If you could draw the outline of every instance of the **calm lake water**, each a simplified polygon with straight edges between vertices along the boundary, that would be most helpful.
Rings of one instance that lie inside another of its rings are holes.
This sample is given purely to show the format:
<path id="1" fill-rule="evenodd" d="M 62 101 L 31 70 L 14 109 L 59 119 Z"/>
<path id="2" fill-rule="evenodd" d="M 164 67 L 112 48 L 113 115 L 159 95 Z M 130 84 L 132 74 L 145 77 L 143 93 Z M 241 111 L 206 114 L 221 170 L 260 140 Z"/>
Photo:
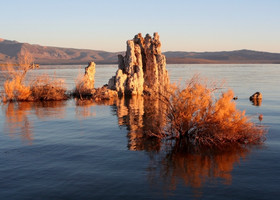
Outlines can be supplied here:
<path id="1" fill-rule="evenodd" d="M 1 105 L 0 118 L 0 199 L 135 199 L 279 199 L 280 191 L 280 88 L 280 65 L 186 65 L 167 65 L 171 80 L 184 82 L 198 72 L 203 77 L 226 82 L 226 87 L 233 89 L 238 99 L 236 103 L 238 108 L 245 111 L 255 123 L 267 126 L 269 131 L 264 145 L 251 147 L 246 149 L 229 149 L 223 152 L 214 152 L 208 155 L 202 152 L 166 153 L 161 144 L 143 140 L 142 133 L 146 123 L 153 123 L 145 118 L 144 100 L 140 98 L 114 103 L 98 104 L 91 102 L 84 104 L 71 100 L 62 102 L 14 103 Z M 83 74 L 83 66 L 43 66 L 29 75 L 48 74 L 65 80 L 69 90 L 74 88 L 75 80 L 79 73 Z M 109 78 L 115 74 L 116 65 L 96 65 L 96 88 L 106 84 Z M 263 100 L 259 106 L 252 105 L 248 97 L 259 90 L 263 95 Z M 0 72 L 0 85 L 2 89 L 4 78 L 4 72 Z M 263 120 L 259 121 L 258 116 L 263 113 Z"/>

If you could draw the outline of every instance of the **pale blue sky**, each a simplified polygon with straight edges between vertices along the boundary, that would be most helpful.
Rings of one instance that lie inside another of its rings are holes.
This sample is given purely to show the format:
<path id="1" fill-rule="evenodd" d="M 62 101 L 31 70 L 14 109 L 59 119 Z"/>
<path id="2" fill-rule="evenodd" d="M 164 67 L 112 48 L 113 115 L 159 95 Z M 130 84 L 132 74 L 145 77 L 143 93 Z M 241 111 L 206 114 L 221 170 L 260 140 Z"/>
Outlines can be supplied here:
<path id="1" fill-rule="evenodd" d="M 126 47 L 125 41 L 131 38 L 140 31 L 144 35 L 148 33 L 159 32 L 163 51 L 173 50 L 186 51 L 213 51 L 247 49 L 275 52 L 280 52 L 280 0 L 144 0 L 140 1 L 128 0 L 44 0 L 0 0 L 0 38 L 49 46 L 54 46 L 82 48 L 111 51 L 123 51 Z"/>

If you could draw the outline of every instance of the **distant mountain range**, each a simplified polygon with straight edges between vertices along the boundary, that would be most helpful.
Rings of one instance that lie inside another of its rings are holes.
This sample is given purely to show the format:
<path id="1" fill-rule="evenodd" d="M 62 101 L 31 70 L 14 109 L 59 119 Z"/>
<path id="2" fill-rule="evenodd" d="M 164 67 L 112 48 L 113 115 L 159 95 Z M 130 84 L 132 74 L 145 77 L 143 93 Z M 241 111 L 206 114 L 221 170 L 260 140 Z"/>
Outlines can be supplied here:
<path id="1" fill-rule="evenodd" d="M 65 48 L 34 45 L 26 43 L 22 43 L 15 41 L 0 39 L 0 64 L 9 63 L 17 63 L 18 55 L 23 52 L 30 52 L 33 56 L 35 63 L 42 64 L 84 64 L 92 60 L 98 64 L 112 64 L 117 63 L 117 54 L 124 54 L 124 52 L 108 52 L 104 51 L 83 49 Z M 195 63 L 193 64 L 214 63 L 247 63 L 280 63 L 280 53 L 273 53 L 256 51 L 248 50 L 237 50 L 235 51 L 205 52 L 191 52 L 173 51 L 163 52 L 167 59 L 167 63 L 180 64 Z"/>

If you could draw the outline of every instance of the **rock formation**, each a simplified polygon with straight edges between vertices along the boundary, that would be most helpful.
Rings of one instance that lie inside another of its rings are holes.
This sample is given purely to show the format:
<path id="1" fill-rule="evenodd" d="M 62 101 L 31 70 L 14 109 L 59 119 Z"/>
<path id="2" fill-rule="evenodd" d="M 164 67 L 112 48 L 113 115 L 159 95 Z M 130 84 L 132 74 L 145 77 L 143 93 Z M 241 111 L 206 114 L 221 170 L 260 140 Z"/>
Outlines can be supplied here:
<path id="1" fill-rule="evenodd" d="M 88 89 L 92 89 L 94 88 L 94 84 L 95 80 L 94 81 L 95 71 L 95 64 L 92 60 L 91 62 L 89 62 L 87 67 L 85 69 L 85 73 L 84 78 L 85 84 Z"/>
<path id="2" fill-rule="evenodd" d="M 94 88 L 94 84 L 95 68 L 95 64 L 92 60 L 91 62 L 89 62 L 87 67 L 85 68 L 85 72 L 84 76 L 80 77 L 78 77 L 78 79 L 76 82 L 76 87 L 74 91 L 74 95 L 77 96 L 86 96 L 91 95 Z"/>
<path id="3" fill-rule="evenodd" d="M 164 92 L 166 88 L 169 84 L 169 78 L 168 73 L 166 69 L 166 61 L 165 57 L 161 52 L 161 44 L 158 33 L 154 33 L 154 38 L 147 34 L 144 39 L 140 33 L 135 36 L 133 40 L 127 40 L 127 48 L 125 56 L 119 55 L 118 60 L 118 69 L 115 76 L 114 76 L 109 80 L 108 87 L 109 89 L 117 91 L 119 95 L 141 95 L 144 93 L 152 94 L 150 93 L 160 93 Z"/>

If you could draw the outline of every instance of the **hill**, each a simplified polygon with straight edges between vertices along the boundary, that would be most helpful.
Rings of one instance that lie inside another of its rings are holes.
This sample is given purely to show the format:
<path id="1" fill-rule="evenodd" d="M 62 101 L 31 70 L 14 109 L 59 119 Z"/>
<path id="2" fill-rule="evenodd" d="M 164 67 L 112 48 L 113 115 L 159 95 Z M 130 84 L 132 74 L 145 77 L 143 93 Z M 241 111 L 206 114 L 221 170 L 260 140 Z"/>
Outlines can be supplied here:
<path id="1" fill-rule="evenodd" d="M 111 52 L 95 50 L 83 49 L 65 48 L 34 45 L 26 43 L 22 43 L 15 41 L 0 39 L 0 64 L 8 63 L 17 63 L 18 55 L 25 52 L 30 52 L 33 56 L 36 63 L 41 64 L 83 64 L 88 62 L 92 60 L 98 64 L 112 64 L 117 63 L 117 54 L 122 54 L 125 52 Z M 273 53 L 257 51 L 247 50 L 238 50 L 234 51 L 206 52 L 193 52 L 171 51 L 166 52 L 162 53 L 166 56 L 167 63 L 179 64 L 196 63 L 194 64 L 213 63 L 257 63 L 280 63 L 280 53 Z"/>
<path id="2" fill-rule="evenodd" d="M 164 53 L 169 63 L 219 63 L 238 64 L 238 63 L 242 64 L 242 63 L 246 64 L 253 63 L 251 64 L 258 63 L 280 63 L 280 53 L 273 53 L 257 51 L 248 50 L 244 49 L 244 50 L 229 51 L 211 52 L 185 52 L 173 51 L 166 52 Z"/>
<path id="3" fill-rule="evenodd" d="M 39 64 L 77 64 L 86 63 L 93 60 L 97 63 L 102 64 L 117 63 L 117 55 L 122 52 L 117 52 L 115 53 L 103 51 L 83 49 L 66 48 L 43 46 L 37 45 L 33 45 L 26 43 L 20 43 L 16 41 L 0 40 L 0 63 L 6 63 L 8 62 L 13 63 L 17 63 L 18 55 L 25 52 L 30 52 L 33 56 L 35 62 Z"/>

